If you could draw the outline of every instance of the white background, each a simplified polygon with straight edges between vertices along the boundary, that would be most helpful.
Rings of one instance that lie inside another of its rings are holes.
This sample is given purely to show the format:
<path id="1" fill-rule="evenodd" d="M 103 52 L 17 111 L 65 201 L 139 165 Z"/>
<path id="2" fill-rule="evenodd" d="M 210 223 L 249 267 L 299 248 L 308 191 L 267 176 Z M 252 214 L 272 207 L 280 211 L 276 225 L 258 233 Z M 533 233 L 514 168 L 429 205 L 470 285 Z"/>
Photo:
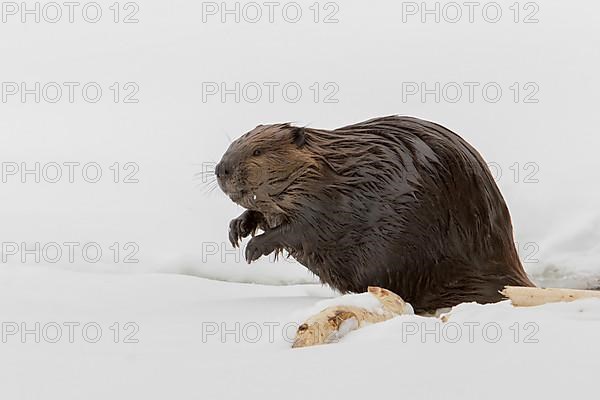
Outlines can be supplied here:
<path id="1" fill-rule="evenodd" d="M 79 258 L 69 264 L 66 255 L 54 266 L 86 271 L 168 271 L 234 280 L 274 283 L 314 281 L 313 277 L 294 262 L 270 263 L 265 259 L 248 268 L 240 254 L 225 254 L 228 222 L 242 211 L 216 189 L 210 195 L 194 174 L 220 159 L 230 140 L 260 124 L 287 121 L 322 128 L 333 128 L 370 118 L 391 114 L 412 115 L 436 121 L 461 134 L 502 171 L 497 180 L 512 213 L 517 241 L 528 270 L 539 282 L 557 285 L 590 285 L 597 281 L 600 231 L 597 148 L 600 143 L 597 93 L 600 58 L 598 6 L 593 1 L 569 3 L 548 0 L 531 7 L 519 2 L 519 22 L 515 23 L 514 2 L 498 2 L 503 14 L 497 24 L 485 21 L 482 1 L 469 21 L 468 8 L 461 3 L 462 18 L 454 24 L 455 10 L 438 5 L 442 17 L 437 24 L 434 15 L 403 15 L 405 3 L 386 1 L 343 1 L 334 6 L 317 3 L 321 11 L 317 24 L 311 2 L 300 2 L 303 13 L 298 23 L 288 23 L 282 14 L 284 2 L 275 8 L 273 24 L 264 5 L 260 22 L 248 22 L 254 11 L 240 6 L 240 23 L 235 23 L 235 15 L 204 15 L 202 1 L 138 2 L 137 24 L 113 23 L 112 2 L 99 1 L 103 14 L 99 23 L 87 23 L 82 16 L 83 1 L 69 24 L 66 6 L 59 23 L 33 22 L 33 15 L 4 15 L 0 28 L 0 81 L 24 83 L 31 89 L 36 82 L 97 82 L 104 90 L 99 103 L 87 103 L 76 88 L 74 104 L 68 102 L 66 90 L 58 103 L 35 102 L 30 94 L 23 103 L 17 94 L 0 103 L 0 159 L 3 163 L 98 162 L 103 168 L 103 178 L 96 184 L 87 183 L 77 174 L 75 183 L 35 183 L 30 175 L 23 184 L 17 174 L 1 184 L 0 241 L 22 243 L 99 242 L 105 256 L 95 265 Z M 203 102 L 202 89 L 205 82 L 225 83 L 230 88 L 252 82 L 280 82 L 273 103 L 269 102 L 266 90 L 258 103 L 210 96 Z M 403 101 L 403 86 L 408 81 L 429 86 L 478 81 L 474 102 L 469 102 L 466 89 L 458 103 L 415 95 Z M 138 184 L 111 183 L 110 164 L 132 162 L 139 164 Z M 108 247 L 114 242 L 139 244 L 138 264 L 114 263 Z M 115 82 L 138 84 L 137 104 L 114 103 L 109 87 Z M 339 89 L 336 103 L 315 102 L 309 86 L 333 82 Z M 302 98 L 296 104 L 282 98 L 280 87 L 293 81 L 303 88 Z M 502 97 L 495 104 L 482 98 L 481 87 L 492 81 L 503 89 Z M 529 82 L 538 86 L 537 103 L 525 103 L 523 85 Z M 525 183 L 527 162 L 535 163 L 537 183 Z M 516 104 L 510 87 L 517 81 L 522 88 Z M 23 264 L 18 255 L 5 258 L 5 265 Z M 334 10 L 337 23 L 324 23 L 323 18 Z M 536 23 L 523 23 L 525 17 L 535 10 Z M 513 164 L 519 163 L 521 173 L 515 184 Z M 120 20 L 133 9 L 121 6 Z M 485 17 L 495 19 L 495 7 Z M 221 253 L 210 255 L 216 245 Z M 285 16 L 294 19 L 293 9 Z"/>

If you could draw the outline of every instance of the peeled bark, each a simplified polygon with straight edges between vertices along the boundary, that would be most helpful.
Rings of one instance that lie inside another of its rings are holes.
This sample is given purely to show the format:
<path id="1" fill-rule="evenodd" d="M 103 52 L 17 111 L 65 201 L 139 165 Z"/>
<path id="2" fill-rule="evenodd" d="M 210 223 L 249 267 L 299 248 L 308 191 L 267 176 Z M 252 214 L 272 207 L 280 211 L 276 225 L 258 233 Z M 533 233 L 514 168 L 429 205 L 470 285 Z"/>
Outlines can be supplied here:
<path id="1" fill-rule="evenodd" d="M 531 287 L 526 287 L 506 286 L 501 294 L 510 299 L 513 306 L 520 307 L 535 306 L 555 302 L 568 302 L 585 298 L 600 298 L 600 291 L 571 289 L 549 288 L 544 289 Z"/>
<path id="2" fill-rule="evenodd" d="M 382 308 L 376 312 L 361 307 L 353 306 L 334 306 L 326 308 L 317 314 L 311 317 L 307 320 L 298 328 L 295 340 L 292 347 L 297 348 L 335 342 L 349 332 L 369 324 L 385 321 L 401 314 L 412 313 L 412 307 L 406 303 L 396 294 L 388 290 L 377 287 L 369 287 L 368 292 L 380 301 Z"/>

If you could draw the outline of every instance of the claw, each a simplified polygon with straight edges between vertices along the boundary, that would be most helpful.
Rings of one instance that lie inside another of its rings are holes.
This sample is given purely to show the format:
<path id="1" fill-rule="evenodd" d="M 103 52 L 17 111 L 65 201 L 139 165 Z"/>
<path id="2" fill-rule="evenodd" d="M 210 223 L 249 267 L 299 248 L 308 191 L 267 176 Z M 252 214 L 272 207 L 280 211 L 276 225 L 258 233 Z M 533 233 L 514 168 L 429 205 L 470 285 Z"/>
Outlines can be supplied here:
<path id="1" fill-rule="evenodd" d="M 259 259 L 263 254 L 263 253 L 255 243 L 255 239 L 252 239 L 248 244 L 246 247 L 245 252 L 245 257 L 248 264 Z"/>
<path id="2" fill-rule="evenodd" d="M 230 242 L 234 248 L 239 248 L 242 240 L 246 237 L 250 236 L 254 237 L 255 231 L 257 227 L 256 217 L 251 213 L 247 211 L 241 215 L 237 218 L 232 220 L 229 225 L 229 231 L 228 236 Z M 261 256 L 259 255 L 257 258 Z"/>
<path id="3" fill-rule="evenodd" d="M 246 246 L 245 253 L 245 257 L 247 264 L 250 264 L 252 261 L 250 255 L 251 252 L 250 247 L 250 243 Z"/>
<path id="4" fill-rule="evenodd" d="M 239 243 L 242 237 L 240 234 L 240 220 L 238 219 L 233 219 L 229 225 L 229 240 L 231 243 L 231 245 L 235 248 L 239 247 Z"/>
<path id="5" fill-rule="evenodd" d="M 229 229 L 229 241 L 235 249 L 238 245 L 238 239 L 239 241 L 238 233 L 236 225 L 237 225 L 237 220 L 233 220 L 230 222 Z"/>

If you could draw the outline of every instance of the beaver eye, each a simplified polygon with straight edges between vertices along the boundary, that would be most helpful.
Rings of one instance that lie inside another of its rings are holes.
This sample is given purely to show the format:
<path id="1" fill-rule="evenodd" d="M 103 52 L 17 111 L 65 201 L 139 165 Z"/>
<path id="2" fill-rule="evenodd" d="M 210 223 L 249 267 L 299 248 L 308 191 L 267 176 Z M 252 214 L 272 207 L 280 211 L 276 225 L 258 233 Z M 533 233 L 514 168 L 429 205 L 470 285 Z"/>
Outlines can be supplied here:
<path id="1" fill-rule="evenodd" d="M 262 154 L 262 151 L 260 149 L 256 149 L 253 153 L 254 156 L 258 156 Z"/>

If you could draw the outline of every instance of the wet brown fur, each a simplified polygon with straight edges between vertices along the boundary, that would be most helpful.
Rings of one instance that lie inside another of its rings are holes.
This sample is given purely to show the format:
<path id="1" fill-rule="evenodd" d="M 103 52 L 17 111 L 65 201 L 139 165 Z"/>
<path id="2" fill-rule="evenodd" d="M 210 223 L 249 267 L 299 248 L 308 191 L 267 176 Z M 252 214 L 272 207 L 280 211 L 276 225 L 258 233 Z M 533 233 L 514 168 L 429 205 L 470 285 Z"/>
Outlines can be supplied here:
<path id="1" fill-rule="evenodd" d="M 246 248 L 246 258 L 250 262 L 273 252 L 286 251 L 326 283 L 342 292 L 364 292 L 368 286 L 384 287 L 398 294 L 418 311 L 427 311 L 471 301 L 482 303 L 494 302 L 503 299 L 498 292 L 504 285 L 533 286 L 523 270 L 514 245 L 511 219 L 505 203 L 484 160 L 467 142 L 441 125 L 411 117 L 388 116 L 329 131 L 282 124 L 259 126 L 232 143 L 217 167 L 218 180 L 222 190 L 248 211 L 230 222 L 230 239 L 234 245 L 260 228 L 264 233 L 252 238 Z"/>

